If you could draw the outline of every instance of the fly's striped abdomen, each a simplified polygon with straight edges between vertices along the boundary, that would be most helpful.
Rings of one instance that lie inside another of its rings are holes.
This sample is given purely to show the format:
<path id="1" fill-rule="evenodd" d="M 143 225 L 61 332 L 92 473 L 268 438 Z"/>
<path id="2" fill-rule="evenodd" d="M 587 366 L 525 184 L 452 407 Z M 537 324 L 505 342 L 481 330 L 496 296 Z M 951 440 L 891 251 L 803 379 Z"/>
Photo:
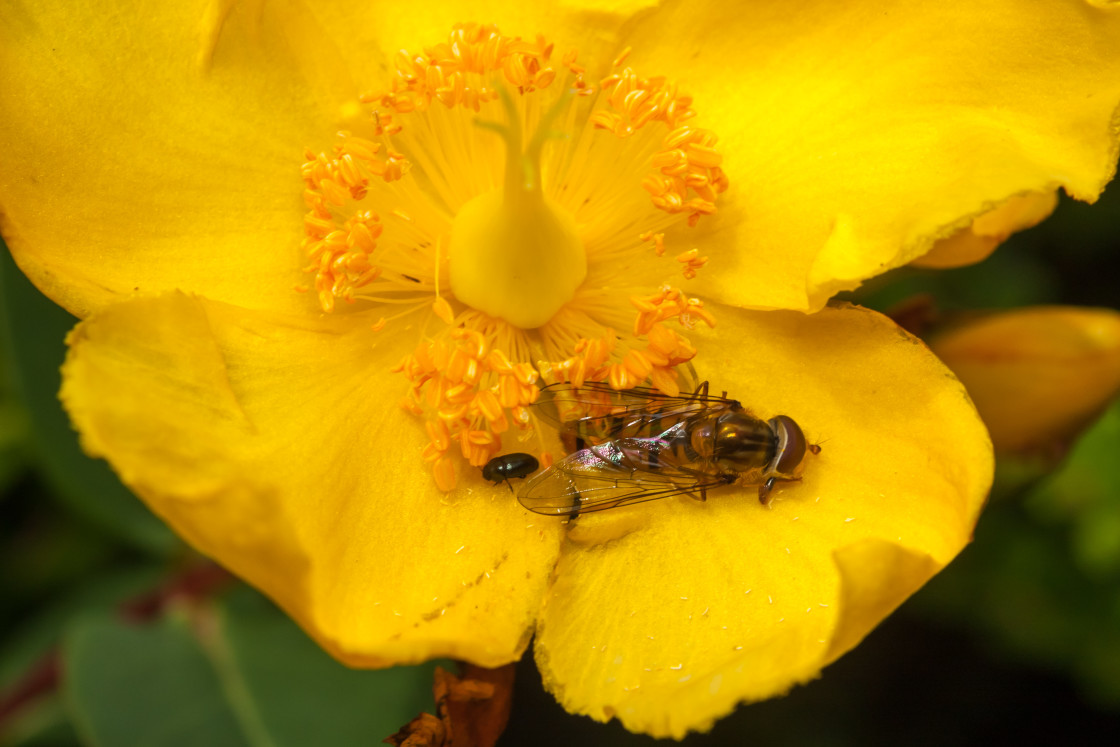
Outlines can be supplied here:
<path id="1" fill-rule="evenodd" d="M 574 421 L 568 427 L 578 437 L 591 444 L 602 443 L 610 439 L 627 438 L 657 438 L 680 423 L 696 419 L 702 412 L 702 408 L 698 407 L 662 412 L 644 412 L 641 417 L 636 417 L 633 412 L 627 411 Z"/>

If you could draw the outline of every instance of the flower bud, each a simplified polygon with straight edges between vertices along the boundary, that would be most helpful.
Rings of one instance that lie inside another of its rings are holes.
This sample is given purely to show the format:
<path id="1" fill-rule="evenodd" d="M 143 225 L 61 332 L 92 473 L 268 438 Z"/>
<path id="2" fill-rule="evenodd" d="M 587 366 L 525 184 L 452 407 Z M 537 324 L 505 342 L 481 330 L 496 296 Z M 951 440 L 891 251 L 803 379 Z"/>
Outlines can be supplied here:
<path id="1" fill-rule="evenodd" d="M 930 347 L 957 375 L 965 385 L 989 429 L 996 452 L 1026 453 L 1060 448 L 1097 416 L 1120 391 L 1120 313 L 1104 309 L 1056 307 L 1038 307 L 994 314 L 949 330 L 931 339 Z"/>

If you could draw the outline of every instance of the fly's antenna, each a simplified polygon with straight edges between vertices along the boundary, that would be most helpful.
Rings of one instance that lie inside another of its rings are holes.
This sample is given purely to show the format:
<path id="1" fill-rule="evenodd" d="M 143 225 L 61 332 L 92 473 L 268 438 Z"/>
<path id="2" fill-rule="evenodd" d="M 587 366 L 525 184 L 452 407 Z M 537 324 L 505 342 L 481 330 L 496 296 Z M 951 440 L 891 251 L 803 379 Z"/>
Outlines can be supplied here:
<path id="1" fill-rule="evenodd" d="M 807 449 L 815 455 L 819 454 L 821 451 L 821 445 L 825 443 L 831 439 L 824 439 L 815 443 L 808 444 Z"/>

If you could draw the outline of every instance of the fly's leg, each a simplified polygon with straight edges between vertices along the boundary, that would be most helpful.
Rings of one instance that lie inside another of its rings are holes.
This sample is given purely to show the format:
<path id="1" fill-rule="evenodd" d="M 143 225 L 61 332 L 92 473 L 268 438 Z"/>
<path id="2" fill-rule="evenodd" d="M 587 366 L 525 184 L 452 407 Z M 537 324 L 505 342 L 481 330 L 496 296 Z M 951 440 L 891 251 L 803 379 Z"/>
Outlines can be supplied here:
<path id="1" fill-rule="evenodd" d="M 776 482 L 779 480 L 783 482 L 799 482 L 803 479 L 800 476 L 796 477 L 779 477 L 775 476 L 768 479 L 759 486 L 759 500 L 762 505 L 770 506 L 771 492 Z"/>
<path id="2" fill-rule="evenodd" d="M 703 486 L 699 487 L 698 491 L 689 487 L 686 483 L 678 483 L 674 481 L 674 486 L 680 490 L 683 495 L 686 495 L 692 499 L 699 502 L 706 502 L 707 496 L 706 487 Z"/>
<path id="3" fill-rule="evenodd" d="M 770 495 L 777 478 L 771 477 L 759 486 L 759 500 L 762 505 L 769 506 L 770 502 Z"/>

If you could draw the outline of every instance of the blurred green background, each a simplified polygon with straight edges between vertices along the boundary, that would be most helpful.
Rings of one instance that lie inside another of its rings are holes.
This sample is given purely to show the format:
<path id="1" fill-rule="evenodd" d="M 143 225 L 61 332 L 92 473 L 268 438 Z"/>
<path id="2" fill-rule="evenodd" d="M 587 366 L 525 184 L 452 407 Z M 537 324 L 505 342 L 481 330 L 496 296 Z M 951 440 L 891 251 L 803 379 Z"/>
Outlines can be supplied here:
<path id="1" fill-rule="evenodd" d="M 269 602 L 194 555 L 121 486 L 104 463 L 84 458 L 56 398 L 64 336 L 75 320 L 39 294 L 15 268 L 5 249 L 0 260 L 0 363 L 0 745 L 374 745 L 431 705 L 431 665 L 380 672 L 352 672 L 326 657 Z M 1109 743 L 1120 734 L 1120 406 L 1114 404 L 1053 472 L 1024 479 L 1022 465 L 1000 464 L 1004 479 L 980 521 L 973 545 L 857 648 L 809 684 L 780 699 L 741 708 L 707 735 L 688 737 L 686 745 L 765 743 L 800 745 Z M 952 271 L 898 270 L 845 297 L 881 310 L 925 292 L 946 312 L 1056 303 L 1120 308 L 1120 188 L 1114 187 L 1093 207 L 1063 199 L 1053 218 L 1012 238 L 983 264 Z M 529 656 L 518 665 L 513 714 L 501 745 L 644 745 L 655 740 L 564 713 L 545 691 Z"/>

